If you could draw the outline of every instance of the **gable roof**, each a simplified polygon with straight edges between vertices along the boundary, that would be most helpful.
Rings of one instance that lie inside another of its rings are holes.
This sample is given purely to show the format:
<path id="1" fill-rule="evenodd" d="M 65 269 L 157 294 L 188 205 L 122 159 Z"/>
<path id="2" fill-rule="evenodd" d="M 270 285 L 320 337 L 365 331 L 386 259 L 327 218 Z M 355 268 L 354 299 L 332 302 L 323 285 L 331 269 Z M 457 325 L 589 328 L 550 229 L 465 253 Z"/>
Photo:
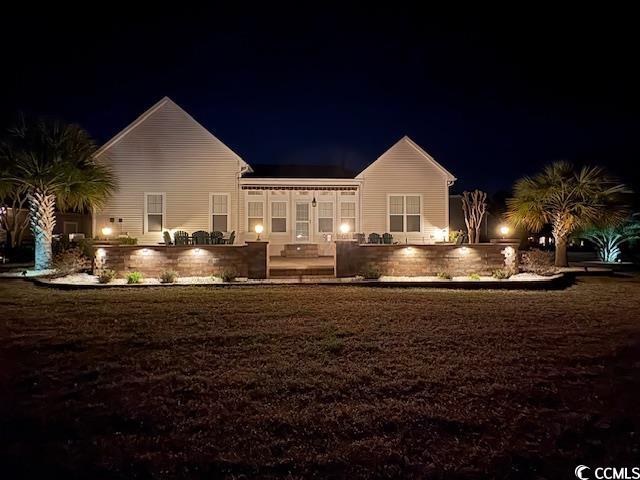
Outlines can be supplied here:
<path id="1" fill-rule="evenodd" d="M 357 178 L 362 177 L 375 163 L 401 143 L 405 143 L 414 149 L 420 154 L 425 157 L 426 160 L 430 162 L 440 170 L 446 177 L 448 181 L 453 183 L 456 179 L 454 175 L 447 170 L 417 144 L 405 135 L 397 142 L 381 155 L 375 161 L 370 164 L 355 177 Z"/>
<path id="2" fill-rule="evenodd" d="M 134 121 L 122 130 L 98 149 L 94 155 L 94 159 L 101 155 L 112 147 L 143 123 L 150 117 L 158 111 L 167 106 L 172 106 L 176 108 L 186 116 L 190 120 L 225 147 L 247 167 L 249 172 L 252 171 L 251 166 L 245 161 L 241 157 L 198 122 L 187 112 L 169 98 L 165 96 L 141 115 Z"/>

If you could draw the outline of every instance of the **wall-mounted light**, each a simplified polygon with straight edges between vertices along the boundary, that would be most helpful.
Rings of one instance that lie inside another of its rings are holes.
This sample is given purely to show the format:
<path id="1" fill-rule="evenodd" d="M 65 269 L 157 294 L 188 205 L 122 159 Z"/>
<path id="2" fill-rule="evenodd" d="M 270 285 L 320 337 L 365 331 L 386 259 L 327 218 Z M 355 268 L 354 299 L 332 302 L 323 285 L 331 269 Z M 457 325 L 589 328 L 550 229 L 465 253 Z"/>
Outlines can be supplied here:
<path id="1" fill-rule="evenodd" d="M 469 252 L 469 248 L 467 247 L 460 247 L 459 250 L 461 255 L 467 255 Z"/>
<path id="2" fill-rule="evenodd" d="M 314 196 L 312 200 L 312 207 L 316 207 L 317 203 L 315 196 Z"/>
<path id="3" fill-rule="evenodd" d="M 502 237 L 503 240 L 507 234 L 508 235 L 510 231 L 510 228 L 506 225 L 502 225 L 501 227 L 500 225 L 499 231 Z"/>
<path id="4" fill-rule="evenodd" d="M 415 250 L 413 247 L 409 246 L 402 249 L 402 250 L 405 255 L 410 256 L 415 254 Z"/>
<path id="5" fill-rule="evenodd" d="M 255 231 L 257 234 L 257 239 L 259 242 L 260 238 L 260 234 L 264 231 L 264 228 L 262 224 L 257 224 L 255 227 Z"/>
<path id="6" fill-rule="evenodd" d="M 351 228 L 349 224 L 347 223 L 342 223 L 339 228 L 340 228 L 340 232 L 343 234 L 347 234 L 349 233 Z"/>
<path id="7" fill-rule="evenodd" d="M 202 252 L 203 251 L 199 248 L 194 248 L 193 250 L 193 254 L 196 255 L 200 255 Z"/>
<path id="8" fill-rule="evenodd" d="M 151 254 L 151 250 L 147 248 L 143 248 L 141 251 L 142 255 L 147 256 Z"/>
<path id="9" fill-rule="evenodd" d="M 113 229 L 110 227 L 106 226 L 101 229 L 101 233 L 106 237 L 111 235 L 113 233 Z"/>

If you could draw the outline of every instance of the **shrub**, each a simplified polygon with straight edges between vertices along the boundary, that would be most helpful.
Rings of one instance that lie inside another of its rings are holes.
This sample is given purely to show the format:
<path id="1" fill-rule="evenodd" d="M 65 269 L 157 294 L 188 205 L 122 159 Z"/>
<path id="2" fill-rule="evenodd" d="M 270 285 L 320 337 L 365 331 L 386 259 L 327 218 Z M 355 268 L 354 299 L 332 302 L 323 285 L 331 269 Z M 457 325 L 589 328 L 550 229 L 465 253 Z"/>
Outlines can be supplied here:
<path id="1" fill-rule="evenodd" d="M 105 269 L 101 271 L 101 272 L 98 276 L 98 282 L 101 284 L 105 284 L 109 283 L 115 278 L 116 274 L 117 273 L 113 270 L 109 269 Z"/>
<path id="2" fill-rule="evenodd" d="M 127 274 L 127 284 L 138 284 L 142 282 L 143 277 L 142 273 L 135 271 Z"/>
<path id="3" fill-rule="evenodd" d="M 221 279 L 222 277 L 223 282 L 229 282 L 233 281 L 237 277 L 237 273 L 233 270 L 229 269 L 225 269 L 221 274 Z"/>
<path id="4" fill-rule="evenodd" d="M 137 245 L 138 241 L 138 239 L 134 237 L 119 237 L 117 240 L 120 245 Z"/>
<path id="5" fill-rule="evenodd" d="M 175 283 L 177 280 L 178 276 L 177 272 L 170 270 L 169 270 L 162 272 L 162 273 L 159 278 L 160 282 L 164 284 L 169 283 Z"/>
<path id="6" fill-rule="evenodd" d="M 449 236 L 448 241 L 451 243 L 455 243 L 457 240 L 459 236 L 463 234 L 462 230 L 453 230 L 449 231 Z"/>
<path id="7" fill-rule="evenodd" d="M 505 268 L 499 269 L 494 270 L 492 274 L 493 278 L 500 279 L 506 279 L 511 278 L 509 277 L 513 275 L 513 272 L 508 269 Z"/>
<path id="8" fill-rule="evenodd" d="M 480 280 L 480 275 L 477 273 L 472 273 L 468 275 L 468 278 L 471 280 Z"/>
<path id="9" fill-rule="evenodd" d="M 379 279 L 381 276 L 381 272 L 379 268 L 373 265 L 369 264 L 367 264 L 362 270 L 360 274 L 364 279 Z"/>
<path id="10" fill-rule="evenodd" d="M 554 261 L 553 252 L 549 252 L 537 249 L 533 249 L 522 254 L 522 263 L 521 267 L 524 272 L 529 272 L 541 275 L 549 275 L 555 273 L 556 269 L 554 265 Z"/>
<path id="11" fill-rule="evenodd" d="M 436 274 L 437 278 L 442 279 L 450 280 L 452 279 L 452 275 L 450 273 L 446 272 L 439 272 Z"/>
<path id="12" fill-rule="evenodd" d="M 82 250 L 76 247 L 72 247 L 61 251 L 54 256 L 53 263 L 53 267 L 56 271 L 56 276 L 63 276 L 75 273 L 86 271 L 91 268 L 91 260 L 85 256 Z"/>

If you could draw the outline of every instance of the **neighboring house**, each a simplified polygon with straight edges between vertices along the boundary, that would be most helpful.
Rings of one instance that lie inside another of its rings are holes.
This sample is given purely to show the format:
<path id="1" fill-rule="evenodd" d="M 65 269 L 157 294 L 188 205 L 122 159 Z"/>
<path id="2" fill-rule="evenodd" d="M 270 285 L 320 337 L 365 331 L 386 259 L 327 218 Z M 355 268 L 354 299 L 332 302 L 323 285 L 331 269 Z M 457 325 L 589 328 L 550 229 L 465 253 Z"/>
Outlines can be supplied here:
<path id="1" fill-rule="evenodd" d="M 162 231 L 236 231 L 237 242 L 256 239 L 255 226 L 259 224 L 265 229 L 259 238 L 270 241 L 270 255 L 277 255 L 285 244 L 318 244 L 320 254 L 332 254 L 333 240 L 340 237 L 340 226 L 347 223 L 351 232 L 378 233 L 390 232 L 397 242 L 432 243 L 441 240 L 448 226 L 449 210 L 449 188 L 456 178 L 410 139 L 405 136 L 360 173 L 349 178 L 313 176 L 302 178 L 295 176 L 257 176 L 249 164 L 202 126 L 166 96 L 96 152 L 96 159 L 112 168 L 118 180 L 117 191 L 102 210 L 93 215 L 93 234 L 98 235 L 102 227 L 111 226 L 116 234 L 126 234 L 138 238 L 141 245 L 163 242 Z M 318 169 L 310 167 L 310 173 Z"/>

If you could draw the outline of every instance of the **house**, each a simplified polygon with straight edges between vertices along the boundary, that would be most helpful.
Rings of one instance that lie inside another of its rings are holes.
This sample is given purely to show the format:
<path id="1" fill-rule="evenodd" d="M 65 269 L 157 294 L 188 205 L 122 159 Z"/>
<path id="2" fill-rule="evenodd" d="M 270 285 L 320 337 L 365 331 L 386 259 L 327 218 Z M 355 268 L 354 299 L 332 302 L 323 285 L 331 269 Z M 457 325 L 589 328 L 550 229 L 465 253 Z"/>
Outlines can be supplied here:
<path id="1" fill-rule="evenodd" d="M 443 239 L 448 228 L 449 210 L 449 188 L 456 178 L 407 136 L 403 137 L 359 174 L 346 178 L 318 176 L 301 178 L 297 176 L 258 176 L 249 163 L 223 143 L 166 96 L 96 152 L 96 160 L 111 167 L 117 178 L 118 190 L 103 208 L 93 214 L 93 234 L 98 235 L 104 226 L 112 227 L 113 235 L 122 234 L 137 237 L 139 244 L 156 244 L 163 241 L 163 231 L 207 231 L 236 232 L 237 243 L 257 239 L 256 226 L 262 225 L 261 239 L 269 241 L 269 255 L 278 255 L 286 247 L 316 246 L 320 255 L 332 255 L 335 240 L 345 233 L 340 228 L 349 232 L 378 233 L 391 232 L 395 241 L 403 243 L 434 243 Z"/>

